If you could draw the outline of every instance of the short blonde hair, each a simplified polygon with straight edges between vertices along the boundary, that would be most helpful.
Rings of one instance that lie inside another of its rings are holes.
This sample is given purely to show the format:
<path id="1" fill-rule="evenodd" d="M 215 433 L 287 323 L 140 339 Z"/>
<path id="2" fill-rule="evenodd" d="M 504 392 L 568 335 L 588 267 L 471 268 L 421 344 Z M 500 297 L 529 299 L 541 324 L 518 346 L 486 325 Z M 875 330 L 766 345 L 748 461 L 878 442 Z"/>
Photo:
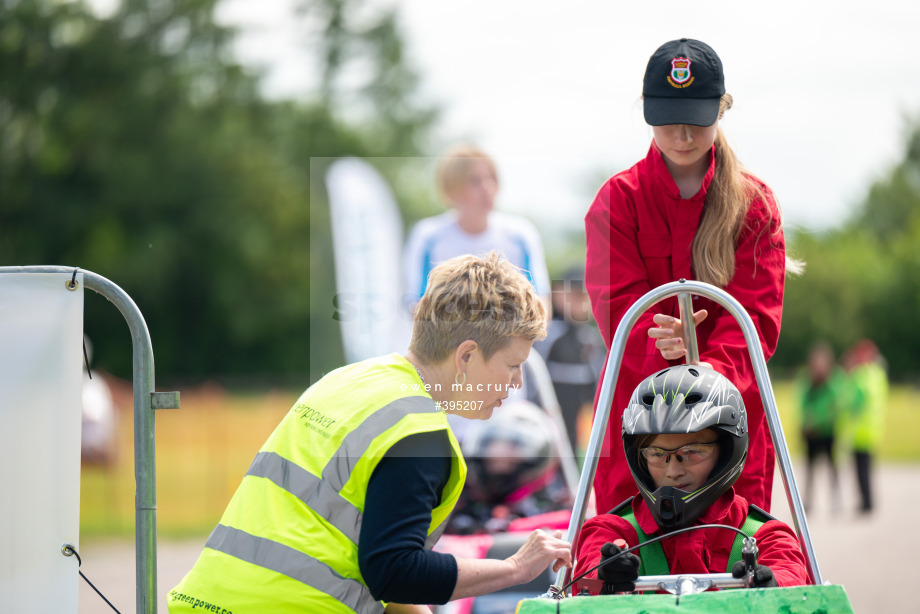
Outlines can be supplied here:
<path id="1" fill-rule="evenodd" d="M 482 150 L 472 145 L 465 144 L 455 146 L 444 153 L 438 162 L 435 173 L 437 187 L 443 198 L 448 201 L 463 187 L 469 175 L 472 164 L 479 159 L 489 166 L 497 184 L 498 176 L 496 166 L 493 159 Z"/>
<path id="2" fill-rule="evenodd" d="M 493 251 L 483 257 L 468 255 L 455 257 L 435 267 L 430 273 L 427 288 L 417 307 L 409 350 L 424 364 L 437 364 L 449 357 L 463 341 L 472 340 L 477 343 L 485 359 L 489 359 L 494 353 L 510 344 L 512 338 L 519 337 L 532 341 L 546 338 L 546 311 L 532 285 L 518 268 L 503 258 L 499 252 Z"/>

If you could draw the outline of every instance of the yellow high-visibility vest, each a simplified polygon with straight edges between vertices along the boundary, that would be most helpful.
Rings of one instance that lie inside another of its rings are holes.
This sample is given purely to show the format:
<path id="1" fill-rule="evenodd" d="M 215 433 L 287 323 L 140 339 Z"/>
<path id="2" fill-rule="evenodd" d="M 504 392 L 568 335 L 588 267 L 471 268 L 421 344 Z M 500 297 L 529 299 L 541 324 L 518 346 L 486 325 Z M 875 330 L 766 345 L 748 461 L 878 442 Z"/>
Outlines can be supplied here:
<path id="1" fill-rule="evenodd" d="M 874 361 L 855 367 L 849 374 L 850 397 L 851 406 L 846 427 L 852 448 L 856 451 L 865 452 L 874 452 L 878 447 L 884 434 L 885 416 L 888 400 L 889 384 L 887 374 L 882 366 Z"/>
<path id="2" fill-rule="evenodd" d="M 445 416 L 424 388 L 412 364 L 395 354 L 350 365 L 331 372 L 305 391 L 260 450 L 193 568 L 168 595 L 169 612 L 221 612 L 225 614 L 314 612 L 333 613 L 383 613 L 384 604 L 374 599 L 362 578 L 358 563 L 358 544 L 367 488 L 376 465 L 393 445 L 409 435 L 445 430 L 452 446 L 451 474 L 438 506 L 432 510 L 426 547 L 431 548 L 443 531 L 464 484 L 467 466 Z"/>

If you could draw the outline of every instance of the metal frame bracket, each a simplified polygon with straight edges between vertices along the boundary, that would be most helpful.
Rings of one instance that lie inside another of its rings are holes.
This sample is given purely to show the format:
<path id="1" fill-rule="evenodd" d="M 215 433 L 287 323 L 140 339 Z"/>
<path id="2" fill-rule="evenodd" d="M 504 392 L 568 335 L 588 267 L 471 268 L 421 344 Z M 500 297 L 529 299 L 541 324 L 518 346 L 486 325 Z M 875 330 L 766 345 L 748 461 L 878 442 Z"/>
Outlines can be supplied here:
<path id="1" fill-rule="evenodd" d="M 171 409 L 180 409 L 180 394 L 178 391 L 168 392 L 160 392 L 153 391 L 150 392 L 151 410 Z"/>

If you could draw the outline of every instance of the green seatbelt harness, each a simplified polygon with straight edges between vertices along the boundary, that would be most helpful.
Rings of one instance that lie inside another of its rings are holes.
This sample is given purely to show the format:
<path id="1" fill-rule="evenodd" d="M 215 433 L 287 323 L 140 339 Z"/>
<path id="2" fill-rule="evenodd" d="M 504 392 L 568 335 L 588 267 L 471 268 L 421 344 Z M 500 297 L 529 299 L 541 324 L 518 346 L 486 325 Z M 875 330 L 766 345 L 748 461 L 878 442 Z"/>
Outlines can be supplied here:
<path id="1" fill-rule="evenodd" d="M 638 572 L 639 576 L 648 575 L 667 575 L 671 572 L 660 541 L 641 547 L 640 566 Z M 753 536 L 760 527 L 768 521 L 774 518 L 756 506 L 750 505 L 747 517 L 740 529 L 748 536 Z M 631 506 L 632 497 L 609 512 L 618 515 L 629 522 L 635 530 L 640 544 L 644 544 L 648 538 L 636 519 Z M 735 562 L 742 560 L 743 535 L 737 533 L 728 559 L 726 572 L 730 573 Z"/>

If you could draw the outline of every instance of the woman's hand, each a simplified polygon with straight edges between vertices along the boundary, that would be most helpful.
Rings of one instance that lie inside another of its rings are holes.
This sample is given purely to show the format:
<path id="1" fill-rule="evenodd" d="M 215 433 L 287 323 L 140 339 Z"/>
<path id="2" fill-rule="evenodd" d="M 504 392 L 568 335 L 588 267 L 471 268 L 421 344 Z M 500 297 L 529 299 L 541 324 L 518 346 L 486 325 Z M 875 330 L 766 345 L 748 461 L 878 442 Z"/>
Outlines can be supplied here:
<path id="1" fill-rule="evenodd" d="M 687 354 L 683 339 L 683 327 L 680 319 L 664 314 L 656 314 L 652 319 L 658 327 L 648 329 L 648 336 L 656 340 L 655 345 L 660 351 L 663 358 L 670 361 L 679 359 Z M 699 325 L 708 315 L 708 311 L 704 309 L 693 313 L 694 325 Z M 706 363 L 697 363 L 703 366 L 711 366 Z"/>
<path id="2" fill-rule="evenodd" d="M 571 567 L 572 563 L 571 544 L 562 539 L 562 531 L 556 531 L 551 534 L 541 530 L 535 530 L 529 536 L 527 540 L 516 553 L 506 560 L 515 568 L 515 575 L 518 580 L 515 584 L 521 584 L 531 581 L 541 573 L 552 563 L 552 568 L 555 573 L 564 566 Z"/>
<path id="3" fill-rule="evenodd" d="M 482 595 L 498 591 L 508 587 L 529 582 L 547 569 L 552 564 L 553 571 L 557 571 L 564 566 L 572 567 L 571 544 L 561 539 L 562 531 L 557 531 L 552 534 L 536 529 L 528 537 L 526 541 L 516 553 L 504 560 L 490 559 L 475 559 L 457 558 L 458 568 L 458 578 L 451 600 Z"/>

